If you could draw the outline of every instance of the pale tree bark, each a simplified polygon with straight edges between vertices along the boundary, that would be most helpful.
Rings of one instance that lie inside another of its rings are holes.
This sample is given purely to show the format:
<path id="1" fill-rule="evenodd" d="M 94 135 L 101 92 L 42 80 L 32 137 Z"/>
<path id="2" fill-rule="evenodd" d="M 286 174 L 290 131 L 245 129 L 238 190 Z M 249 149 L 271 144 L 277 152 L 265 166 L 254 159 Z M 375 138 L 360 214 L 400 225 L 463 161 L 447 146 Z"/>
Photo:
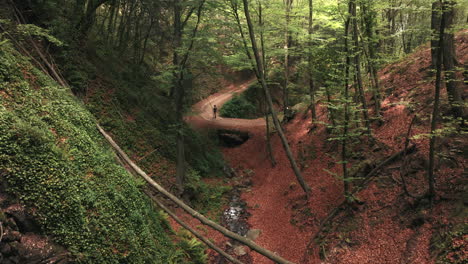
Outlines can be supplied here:
<path id="1" fill-rule="evenodd" d="M 219 232 L 225 236 L 235 240 L 247 246 L 253 250 L 275 262 L 275 263 L 286 264 L 293 264 L 293 263 L 266 249 L 258 245 L 250 239 L 239 235 L 210 220 L 187 205 L 185 203 L 169 192 L 156 182 L 132 161 L 128 156 L 116 143 L 102 128 L 98 123 L 97 127 L 100 132 L 111 145 L 121 158 L 139 175 L 152 187 L 180 207 L 191 216 L 199 220 L 203 224 L 208 226 Z"/>
<path id="2" fill-rule="evenodd" d="M 255 58 L 257 71 L 258 75 L 260 78 L 260 84 L 261 84 L 266 96 L 269 109 L 271 111 L 274 124 L 277 130 L 279 135 L 288 159 L 297 179 L 303 190 L 306 194 L 307 198 L 309 198 L 311 193 L 311 189 L 304 180 L 304 179 L 295 161 L 287 140 L 284 134 L 283 130 L 279 121 L 276 115 L 273 104 L 271 95 L 263 74 L 263 64 L 258 51 L 253 25 L 250 17 L 248 5 L 248 0 L 243 0 L 244 6 L 244 10 L 249 30 L 249 34 L 252 46 L 252 50 Z"/>

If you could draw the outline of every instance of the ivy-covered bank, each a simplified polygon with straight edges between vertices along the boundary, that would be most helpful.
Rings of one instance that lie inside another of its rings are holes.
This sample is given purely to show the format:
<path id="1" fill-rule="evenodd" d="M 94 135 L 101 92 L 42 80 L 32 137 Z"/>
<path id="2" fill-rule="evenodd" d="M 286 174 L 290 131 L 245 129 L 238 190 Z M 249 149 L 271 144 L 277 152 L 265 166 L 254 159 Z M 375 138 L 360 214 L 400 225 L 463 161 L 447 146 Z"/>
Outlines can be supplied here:
<path id="1" fill-rule="evenodd" d="M 8 192 L 14 195 L 29 208 L 33 208 L 34 215 L 39 223 L 44 234 L 49 235 L 56 242 L 65 246 L 72 254 L 75 261 L 82 263 L 171 263 L 192 262 L 191 256 L 203 257 L 202 248 L 197 244 L 187 242 L 187 238 L 175 237 L 163 214 L 154 208 L 151 202 L 139 189 L 143 184 L 128 174 L 125 170 L 116 163 L 114 154 L 99 134 L 95 126 L 95 119 L 72 94 L 69 89 L 59 86 L 32 65 L 29 60 L 18 53 L 8 41 L 3 41 L 0 46 L 0 181 L 8 183 Z"/>

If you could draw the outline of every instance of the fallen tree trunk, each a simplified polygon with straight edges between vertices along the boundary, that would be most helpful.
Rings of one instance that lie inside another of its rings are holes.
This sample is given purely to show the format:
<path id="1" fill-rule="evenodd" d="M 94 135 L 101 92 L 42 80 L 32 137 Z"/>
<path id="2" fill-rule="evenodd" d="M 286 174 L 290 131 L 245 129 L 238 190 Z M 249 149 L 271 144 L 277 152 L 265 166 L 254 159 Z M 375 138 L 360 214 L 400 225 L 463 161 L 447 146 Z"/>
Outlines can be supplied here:
<path id="1" fill-rule="evenodd" d="M 235 240 L 245 245 L 264 256 L 277 263 L 284 264 L 293 264 L 293 263 L 258 245 L 249 239 L 241 236 L 235 233 L 208 219 L 201 214 L 190 207 L 166 190 L 145 173 L 142 169 L 137 166 L 116 143 L 102 128 L 101 126 L 97 124 L 97 127 L 100 132 L 128 165 L 130 165 L 135 172 L 142 177 L 154 188 L 159 192 L 168 198 L 179 206 L 185 211 L 193 217 L 198 219 L 201 223 L 208 226 L 221 233 L 225 236 Z"/>
<path id="2" fill-rule="evenodd" d="M 372 170 L 365 176 L 366 180 L 354 190 L 353 189 L 352 196 L 360 191 L 371 181 L 377 176 L 377 172 L 385 166 L 395 161 L 399 158 L 403 156 L 411 153 L 416 150 L 416 145 L 412 144 L 409 148 L 405 147 L 403 150 L 396 153 L 392 155 L 380 163 Z M 333 219 L 347 203 L 346 199 L 332 210 L 327 216 L 320 224 L 318 230 L 308 243 L 306 248 L 306 252 L 304 256 L 304 259 L 309 255 L 311 250 L 310 246 L 319 236 L 322 232 L 327 223 Z"/>
<path id="3" fill-rule="evenodd" d="M 195 230 L 189 226 L 178 217 L 158 200 L 153 196 L 146 191 L 144 192 L 162 209 L 168 214 L 178 223 L 183 227 L 193 234 L 193 235 L 199 239 L 209 247 L 217 252 L 228 260 L 233 263 L 239 264 L 243 264 L 244 263 L 236 259 L 218 247 L 210 241 Z"/>

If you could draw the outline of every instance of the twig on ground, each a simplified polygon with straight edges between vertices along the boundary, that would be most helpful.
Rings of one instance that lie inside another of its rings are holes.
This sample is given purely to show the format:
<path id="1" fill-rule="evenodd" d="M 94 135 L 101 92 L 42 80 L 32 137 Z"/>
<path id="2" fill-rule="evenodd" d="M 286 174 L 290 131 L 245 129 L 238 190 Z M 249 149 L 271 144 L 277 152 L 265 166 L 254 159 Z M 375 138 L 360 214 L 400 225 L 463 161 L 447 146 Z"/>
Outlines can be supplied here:
<path id="1" fill-rule="evenodd" d="M 3 222 L 0 221 L 0 243 L 2 241 L 3 237 L 3 231 L 4 233 L 3 226 Z"/>

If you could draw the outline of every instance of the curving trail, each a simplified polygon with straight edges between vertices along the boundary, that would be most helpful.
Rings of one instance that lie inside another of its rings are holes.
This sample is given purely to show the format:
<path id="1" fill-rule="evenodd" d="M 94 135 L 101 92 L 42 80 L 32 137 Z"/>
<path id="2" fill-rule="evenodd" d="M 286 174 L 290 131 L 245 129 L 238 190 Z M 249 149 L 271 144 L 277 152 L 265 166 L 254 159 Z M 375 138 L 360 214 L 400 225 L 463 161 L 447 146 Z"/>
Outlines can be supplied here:
<path id="1" fill-rule="evenodd" d="M 224 118 L 219 116 L 214 120 L 212 109 L 215 104 L 217 106 L 218 110 L 236 94 L 244 91 L 256 80 L 250 80 L 239 85 L 231 84 L 225 89 L 208 97 L 192 106 L 192 109 L 196 114 L 185 118 L 187 122 L 198 128 L 221 128 L 232 129 L 249 130 L 249 128 L 261 127 L 265 126 L 265 121 L 263 118 L 253 119 Z"/>
<path id="2" fill-rule="evenodd" d="M 310 230 L 302 230 L 297 226 L 291 225 L 290 220 L 293 212 L 291 204 L 304 204 L 302 191 L 295 184 L 296 180 L 283 149 L 279 137 L 275 134 L 271 135 L 274 154 L 278 163 L 276 167 L 272 168 L 266 152 L 265 135 L 265 120 L 262 118 L 251 120 L 246 119 L 222 118 L 213 119 L 212 106 L 216 104 L 218 109 L 236 93 L 244 92 L 253 81 L 248 81 L 237 86 L 232 84 L 226 89 L 207 98 L 194 105 L 192 109 L 197 114 L 185 118 L 187 122 L 197 128 L 220 128 L 241 130 L 250 134 L 250 139 L 239 147 L 222 149 L 223 155 L 230 165 L 240 171 L 252 171 L 253 175 L 245 175 L 252 183 L 251 189 L 246 191 L 240 196 L 247 204 L 248 211 L 251 215 L 248 220 L 251 229 L 260 229 L 261 233 L 255 242 L 295 263 L 316 263 L 314 259 L 309 262 L 300 261 L 302 256 L 306 249 L 306 242 L 310 235 Z M 271 261 L 250 250 L 246 249 L 252 259 L 245 263 L 264 264 L 270 264 Z M 302 121 L 291 125 L 296 128 L 300 128 L 301 134 L 307 134 L 307 128 L 311 121 Z M 296 152 L 297 142 L 296 135 L 292 134 L 289 138 L 293 152 Z M 308 173 L 306 179 L 313 183 L 312 174 Z"/>
<path id="3" fill-rule="evenodd" d="M 246 202 L 250 216 L 248 220 L 251 229 L 261 229 L 261 234 L 254 242 L 298 264 L 314 264 L 323 263 L 354 264 L 435 263 L 432 246 L 433 235 L 442 223 L 456 223 L 456 218 L 447 217 L 453 213 L 453 205 L 448 202 L 439 201 L 431 211 L 423 211 L 427 220 L 420 227 L 412 227 L 412 219 L 421 218 L 421 212 L 411 212 L 407 206 L 413 203 L 404 198 L 401 184 L 395 183 L 399 171 L 390 167 L 380 172 L 378 181 L 372 182 L 356 195 L 364 204 L 335 217 L 332 227 L 321 245 L 313 243 L 307 255 L 307 244 L 319 229 L 321 223 L 343 200 L 343 181 L 333 175 L 342 175 L 342 166 L 334 155 L 338 152 L 336 144 L 328 140 L 329 136 L 326 125 L 329 121 L 326 107 L 318 104 L 316 124 L 312 124 L 311 115 L 300 115 L 284 126 L 291 148 L 297 159 L 301 161 L 301 152 L 304 166 L 302 172 L 306 182 L 312 187 L 312 194 L 309 200 L 305 200 L 303 193 L 297 184 L 278 136 L 273 133 L 271 139 L 274 154 L 278 164 L 272 168 L 265 151 L 265 120 L 220 119 L 212 120 L 211 104 L 215 103 L 219 107 L 232 97 L 232 93 L 245 91 L 249 81 L 239 86 L 231 85 L 227 89 L 200 102 L 192 108 L 199 114 L 186 118 L 190 123 L 199 127 L 216 128 L 236 128 L 249 132 L 251 138 L 239 147 L 221 149 L 227 162 L 239 171 L 240 181 L 249 180 L 251 187 L 243 191 L 241 198 Z M 406 108 L 406 103 L 430 102 L 434 83 L 425 81 L 428 72 L 420 70 L 430 68 L 430 47 L 417 51 L 404 60 L 387 66 L 380 73 L 381 87 L 392 87 L 394 93 L 382 99 L 383 119 L 385 123 L 380 126 L 373 126 L 373 133 L 377 140 L 387 146 L 379 152 L 365 143 L 356 145 L 356 151 L 367 154 L 369 160 L 384 158 L 402 149 L 404 142 L 399 135 L 406 135 L 413 116 Z M 423 163 L 428 154 L 428 138 L 414 140 L 419 152 L 412 157 L 417 171 L 411 179 L 412 188 L 420 193 L 424 192 L 426 180 L 418 162 Z M 463 172 L 465 166 L 445 167 L 438 174 L 439 186 L 451 186 Z M 465 34 L 456 38 L 461 61 L 468 62 L 468 41 Z M 253 252 L 247 251 L 251 257 L 246 263 L 269 264 L 272 262 Z M 423 122 L 410 133 L 416 135 L 428 132 L 428 122 Z M 215 241 L 220 245 L 226 242 L 223 237 L 214 237 Z M 460 165 L 467 162 L 459 157 Z M 464 141 L 461 137 L 452 143 Z M 418 86 L 418 93 L 411 93 Z M 320 259 L 321 252 L 326 259 Z"/>

